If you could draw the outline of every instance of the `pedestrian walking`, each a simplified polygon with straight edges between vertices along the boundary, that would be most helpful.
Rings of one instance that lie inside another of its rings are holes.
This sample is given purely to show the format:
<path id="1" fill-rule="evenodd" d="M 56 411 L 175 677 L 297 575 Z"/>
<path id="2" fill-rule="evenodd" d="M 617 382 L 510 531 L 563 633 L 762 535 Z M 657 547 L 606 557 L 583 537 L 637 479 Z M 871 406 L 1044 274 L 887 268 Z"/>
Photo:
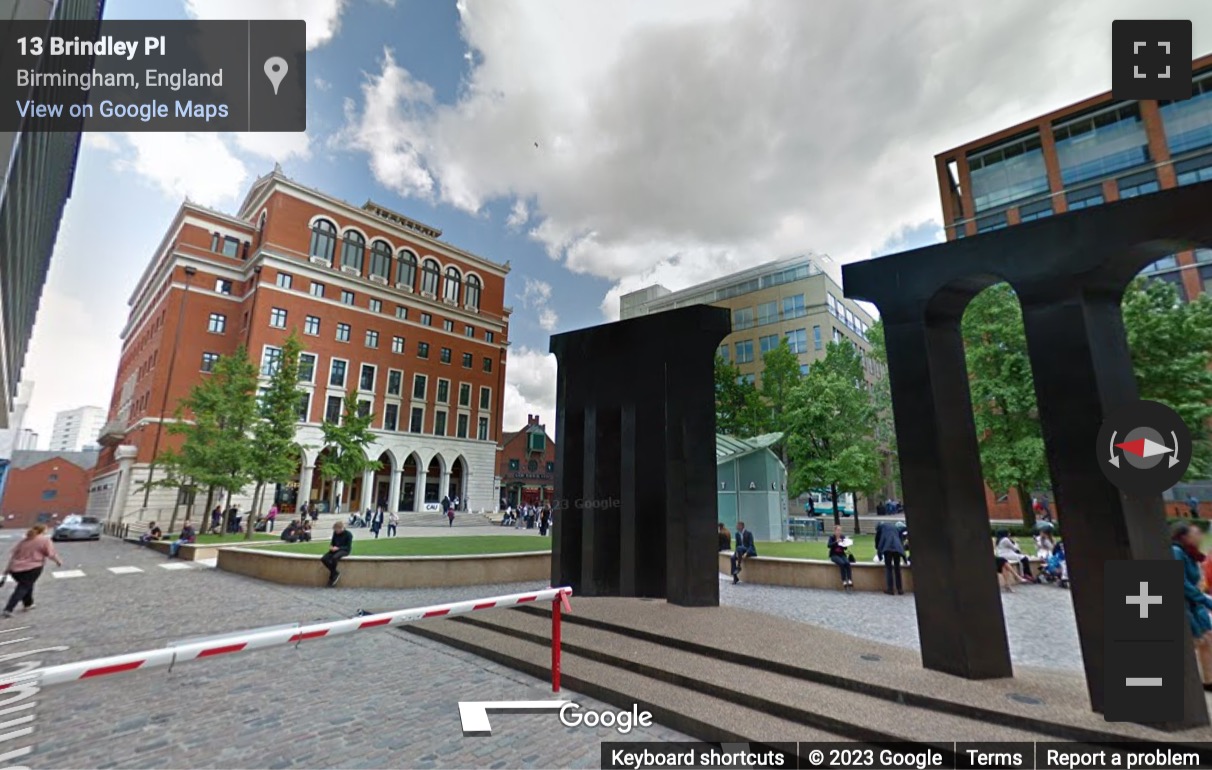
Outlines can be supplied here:
<path id="1" fill-rule="evenodd" d="M 1212 599 L 1202 590 L 1200 565 L 1207 559 L 1200 546 L 1203 534 L 1201 528 L 1181 521 L 1172 527 L 1172 551 L 1174 558 L 1183 564 L 1184 576 L 1184 593 L 1186 617 L 1193 637 L 1199 670 L 1204 689 L 1212 691 L 1212 617 L 1208 614 L 1212 606 Z"/>
<path id="2" fill-rule="evenodd" d="M 221 505 L 216 505 L 210 514 L 210 532 L 217 535 L 220 531 L 220 527 L 222 516 Z"/>
<path id="3" fill-rule="evenodd" d="M 380 531 L 384 522 L 383 509 L 379 508 L 372 516 L 370 527 L 375 539 L 378 539 Z"/>
<path id="4" fill-rule="evenodd" d="M 884 561 L 886 584 L 885 593 L 890 595 L 894 594 L 903 594 L 901 564 L 904 557 L 904 547 L 898 530 L 892 523 L 882 523 L 877 526 L 875 535 L 877 555 Z"/>
<path id="5" fill-rule="evenodd" d="M 1194 519 L 1200 519 L 1199 506 L 1199 500 L 1193 492 L 1186 501 L 1189 509 L 1190 517 Z"/>
<path id="6" fill-rule="evenodd" d="M 388 537 L 395 537 L 397 533 L 397 529 L 399 522 L 399 516 L 397 512 L 391 511 L 388 515 L 387 523 L 388 531 Z"/>
<path id="7" fill-rule="evenodd" d="M 22 604 L 25 612 L 35 608 L 33 588 L 42 573 L 45 561 L 49 559 L 62 568 L 63 563 L 50 539 L 45 536 L 46 529 L 45 525 L 37 524 L 27 531 L 23 540 L 14 547 L 4 573 L 15 580 L 16 586 L 3 611 L 3 617 L 9 618 L 18 603 Z"/>
<path id="8" fill-rule="evenodd" d="M 275 521 L 279 512 L 278 506 L 275 503 L 269 510 L 266 517 L 266 532 L 273 532 Z"/>

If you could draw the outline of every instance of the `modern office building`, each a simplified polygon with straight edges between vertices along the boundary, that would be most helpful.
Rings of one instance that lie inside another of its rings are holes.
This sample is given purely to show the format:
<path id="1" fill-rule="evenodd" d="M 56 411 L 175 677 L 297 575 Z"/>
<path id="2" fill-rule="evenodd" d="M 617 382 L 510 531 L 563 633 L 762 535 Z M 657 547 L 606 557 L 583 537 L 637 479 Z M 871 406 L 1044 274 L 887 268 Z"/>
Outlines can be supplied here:
<path id="1" fill-rule="evenodd" d="M 184 202 L 131 296 L 120 361 L 89 501 L 89 513 L 114 522 L 142 509 L 172 509 L 176 490 L 148 488 L 141 482 L 157 473 L 152 461 L 179 439 L 166 430 L 180 403 L 221 358 L 244 346 L 266 379 L 280 363 L 283 342 L 292 331 L 302 343 L 298 440 L 302 448 L 295 481 L 278 489 L 275 499 L 287 512 L 302 501 L 327 502 L 335 497 L 344 510 L 383 503 L 395 510 L 424 510 L 424 505 L 456 493 L 471 511 L 493 509 L 510 310 L 503 305 L 507 267 L 448 244 L 437 230 L 374 203 L 354 206 L 286 178 L 278 168 L 256 181 L 236 214 L 226 214 Z M 348 486 L 323 478 L 323 422 L 341 420 L 346 392 L 355 391 L 360 409 L 372 414 L 376 441 L 367 454 L 381 465 Z M 248 511 L 250 498 L 243 494 L 235 501 Z"/>
<path id="2" fill-rule="evenodd" d="M 96 406 L 84 406 L 56 413 L 49 442 L 49 452 L 77 452 L 98 447 L 98 439 L 106 421 L 106 410 Z"/>
<path id="3" fill-rule="evenodd" d="M 1195 59 L 1193 97 L 1179 101 L 1118 101 L 1108 92 L 1013 126 L 935 156 L 947 239 L 961 238 L 1076 209 L 1212 179 L 1212 59 L 1211 55 Z M 1147 268 L 1148 274 L 1173 283 L 1186 300 L 1212 290 L 1212 250 L 1194 250 L 1171 254 Z"/>
<path id="4" fill-rule="evenodd" d="M 80 138 L 79 131 L 36 131 L 24 129 L 14 132 L 0 132 L 0 428 L 8 427 L 21 374 L 63 212 L 72 189 Z M 0 0 L 0 21 L 46 21 L 48 36 L 60 22 L 98 20 L 103 10 L 104 0 Z M 40 103 L 57 102 L 53 87 L 29 88 L 28 98 Z M 0 50 L 0 59 L 17 56 L 16 47 L 9 51 Z M 55 67 L 55 62 L 43 61 L 38 66 Z"/>
<path id="5" fill-rule="evenodd" d="M 28 449 L 36 449 L 37 434 L 25 427 L 25 416 L 28 410 L 34 388 L 34 382 L 30 380 L 25 380 L 20 383 L 17 394 L 10 411 L 8 427 L 0 429 L 0 461 L 10 459 L 14 451 Z"/>
<path id="6" fill-rule="evenodd" d="M 864 354 L 871 350 L 866 335 L 874 319 L 857 304 L 843 297 L 841 287 L 820 268 L 817 257 L 809 255 L 782 259 L 675 292 L 656 284 L 620 297 L 621 318 L 625 319 L 694 304 L 710 304 L 728 308 L 732 314 L 732 331 L 725 339 L 718 352 L 751 382 L 759 384 L 764 354 L 785 338 L 799 359 L 802 372 L 806 373 L 813 361 L 823 357 L 829 341 L 850 340 Z M 869 374 L 874 373 L 874 363 L 864 355 Z"/>

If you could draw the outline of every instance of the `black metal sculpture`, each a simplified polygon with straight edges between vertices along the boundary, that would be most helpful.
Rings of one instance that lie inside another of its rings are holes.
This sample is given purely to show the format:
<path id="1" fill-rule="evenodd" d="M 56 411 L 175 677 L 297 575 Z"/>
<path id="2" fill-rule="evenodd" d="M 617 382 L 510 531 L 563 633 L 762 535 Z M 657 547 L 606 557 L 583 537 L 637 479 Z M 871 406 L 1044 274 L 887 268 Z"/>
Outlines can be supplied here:
<path id="1" fill-rule="evenodd" d="M 1002 280 L 1011 284 L 1020 299 L 1047 457 L 1070 566 L 1072 593 L 1090 700 L 1095 711 L 1102 711 L 1104 679 L 1103 640 L 1103 564 L 1110 559 L 1170 559 L 1161 498 L 1138 499 L 1123 495 L 1098 471 L 1095 439 L 1104 416 L 1138 396 L 1120 310 L 1121 299 L 1128 284 L 1143 267 L 1167 254 L 1212 242 L 1212 183 L 1203 183 L 1048 218 L 991 233 L 843 266 L 845 296 L 874 302 L 884 322 L 899 455 L 910 527 L 913 532 L 915 597 L 924 666 L 970 678 L 1011 676 L 1011 664 L 995 575 L 960 325 L 967 303 L 984 288 Z M 1187 655 L 1184 725 L 1208 724 L 1208 714 L 1192 654 Z"/>
<path id="2" fill-rule="evenodd" d="M 558 360 L 557 397 L 556 527 L 553 534 L 552 585 L 569 585 L 582 596 L 662 597 L 677 605 L 716 606 L 719 600 L 716 527 L 714 356 L 720 342 L 731 330 L 727 309 L 698 305 L 553 336 L 549 347 Z"/>

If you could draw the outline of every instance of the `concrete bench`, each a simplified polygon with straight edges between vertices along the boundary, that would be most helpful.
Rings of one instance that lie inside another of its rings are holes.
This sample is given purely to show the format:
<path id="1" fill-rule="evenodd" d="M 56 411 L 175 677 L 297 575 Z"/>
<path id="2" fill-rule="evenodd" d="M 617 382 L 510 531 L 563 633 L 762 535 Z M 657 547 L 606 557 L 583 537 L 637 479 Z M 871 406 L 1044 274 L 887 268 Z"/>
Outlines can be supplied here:
<path id="1" fill-rule="evenodd" d="M 758 585 L 771 585 L 804 588 L 842 590 L 839 566 L 828 560 L 778 558 L 758 556 L 744 559 L 741 581 Z M 852 564 L 853 591 L 885 591 L 885 571 L 883 562 L 858 561 Z M 901 568 L 904 592 L 909 593 L 913 591 L 912 569 L 903 563 Z M 720 552 L 719 557 L 719 571 L 724 574 L 730 574 L 731 568 L 730 560 L 731 552 Z"/>
<path id="2" fill-rule="evenodd" d="M 338 587 L 379 588 L 403 588 L 493 585 L 551 580 L 551 553 L 546 551 L 516 553 L 448 556 L 349 556 L 340 561 L 341 580 Z M 269 548 L 224 547 L 218 550 L 217 565 L 219 569 L 275 583 L 319 587 L 327 584 L 328 573 L 317 554 L 300 554 Z"/>

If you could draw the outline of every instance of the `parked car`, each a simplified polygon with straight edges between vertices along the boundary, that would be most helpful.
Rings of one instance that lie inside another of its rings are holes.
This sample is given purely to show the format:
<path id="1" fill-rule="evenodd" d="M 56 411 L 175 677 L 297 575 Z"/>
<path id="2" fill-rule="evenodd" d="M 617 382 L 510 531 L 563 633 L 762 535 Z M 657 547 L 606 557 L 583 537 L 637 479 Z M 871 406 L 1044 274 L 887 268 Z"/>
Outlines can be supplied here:
<path id="1" fill-rule="evenodd" d="M 98 518 L 90 516 L 79 516 L 73 515 L 68 517 L 54 529 L 52 537 L 55 541 L 70 540 L 100 540 L 103 525 Z"/>

